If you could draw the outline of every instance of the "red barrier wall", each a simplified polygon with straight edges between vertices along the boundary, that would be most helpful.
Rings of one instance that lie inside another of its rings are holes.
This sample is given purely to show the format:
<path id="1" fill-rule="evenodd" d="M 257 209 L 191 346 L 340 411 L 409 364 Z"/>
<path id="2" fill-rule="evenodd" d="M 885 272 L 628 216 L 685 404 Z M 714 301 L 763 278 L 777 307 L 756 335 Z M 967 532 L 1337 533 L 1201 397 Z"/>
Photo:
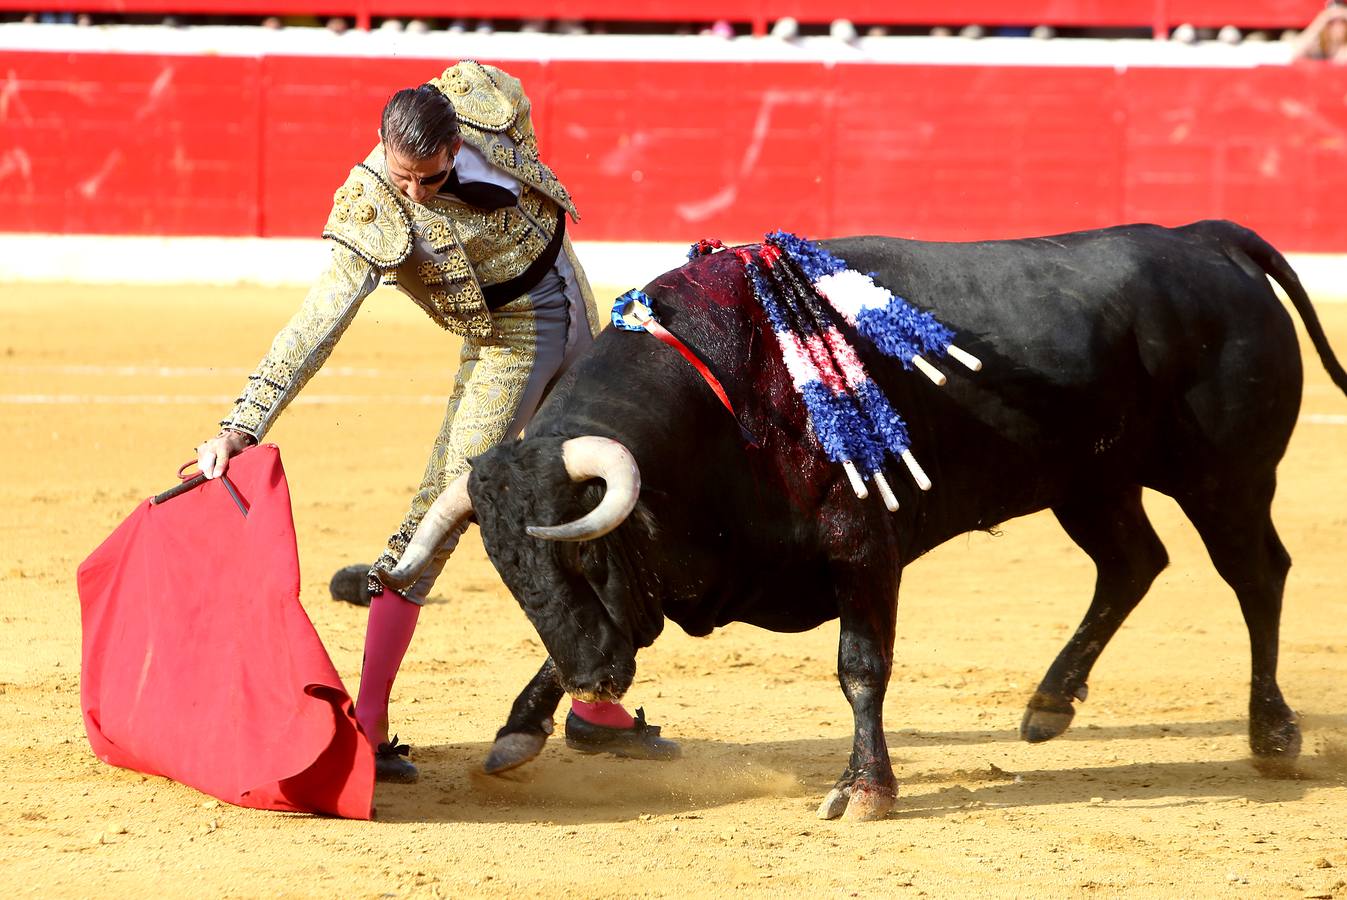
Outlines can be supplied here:
<path id="1" fill-rule="evenodd" d="M 999 67 L 795 63 L 555 62 L 508 63 L 530 90 L 543 152 L 574 194 L 585 217 L 572 234 L 590 240 L 750 239 L 778 226 L 813 236 L 869 232 L 958 240 L 1039 234 L 1139 220 L 1173 224 L 1206 217 L 1231 217 L 1252 226 L 1285 250 L 1347 253 L 1347 68 L 1310 64 L 1242 69 Z M 374 142 L 378 111 L 391 90 L 435 74 L 439 66 L 422 59 L 146 56 L 19 52 L 0 57 L 0 231 L 130 234 L 304 236 L 320 230 L 334 189 Z"/>

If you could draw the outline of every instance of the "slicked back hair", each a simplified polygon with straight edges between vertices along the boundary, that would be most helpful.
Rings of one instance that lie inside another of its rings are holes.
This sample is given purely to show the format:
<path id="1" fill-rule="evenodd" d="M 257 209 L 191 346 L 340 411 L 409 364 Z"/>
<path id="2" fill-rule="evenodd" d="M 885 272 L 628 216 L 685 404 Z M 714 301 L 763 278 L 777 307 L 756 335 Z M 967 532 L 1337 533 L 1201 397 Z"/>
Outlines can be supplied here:
<path id="1" fill-rule="evenodd" d="M 391 97 L 383 110 L 380 129 L 384 144 L 399 154 L 418 160 L 434 157 L 457 137 L 459 133 L 456 113 L 450 100 L 434 86 L 427 84 L 414 88 L 401 89 Z"/>

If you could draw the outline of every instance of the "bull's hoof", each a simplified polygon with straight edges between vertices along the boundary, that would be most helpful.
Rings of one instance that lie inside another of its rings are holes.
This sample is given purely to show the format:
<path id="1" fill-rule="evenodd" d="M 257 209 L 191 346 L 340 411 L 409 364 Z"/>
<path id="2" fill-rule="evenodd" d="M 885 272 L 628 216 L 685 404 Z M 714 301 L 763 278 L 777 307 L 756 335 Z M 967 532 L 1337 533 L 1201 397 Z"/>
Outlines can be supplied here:
<path id="1" fill-rule="evenodd" d="M 855 784 L 843 818 L 849 821 L 875 821 L 885 818 L 896 804 L 896 790 L 888 790 L 878 787 Z"/>
<path id="2" fill-rule="evenodd" d="M 1028 704 L 1020 725 L 1020 736 L 1022 740 L 1031 743 L 1045 742 L 1059 736 L 1068 729 L 1075 715 L 1074 707 L 1071 702 L 1040 692 L 1035 692 Z"/>
<path id="3" fill-rule="evenodd" d="M 848 821 L 875 821 L 885 818 L 896 804 L 897 790 L 859 784 L 840 787 L 835 787 L 826 795 L 817 812 L 818 818 L 828 820 L 842 818 Z"/>
<path id="4" fill-rule="evenodd" d="M 1262 768 L 1264 764 L 1275 770 L 1281 765 L 1289 763 L 1298 758 L 1302 749 L 1302 736 L 1296 715 L 1288 709 L 1286 717 L 1274 722 L 1250 720 L 1250 745 L 1256 764 Z"/>
<path id="5" fill-rule="evenodd" d="M 483 765 L 485 773 L 495 775 L 514 769 L 536 758 L 542 750 L 548 738 L 548 733 L 533 733 L 515 732 L 498 737 L 495 741 Z"/>
<path id="6" fill-rule="evenodd" d="M 840 817 L 846 810 L 851 794 L 851 786 L 841 788 L 835 787 L 828 792 L 817 811 L 818 818 L 828 820 Z"/>

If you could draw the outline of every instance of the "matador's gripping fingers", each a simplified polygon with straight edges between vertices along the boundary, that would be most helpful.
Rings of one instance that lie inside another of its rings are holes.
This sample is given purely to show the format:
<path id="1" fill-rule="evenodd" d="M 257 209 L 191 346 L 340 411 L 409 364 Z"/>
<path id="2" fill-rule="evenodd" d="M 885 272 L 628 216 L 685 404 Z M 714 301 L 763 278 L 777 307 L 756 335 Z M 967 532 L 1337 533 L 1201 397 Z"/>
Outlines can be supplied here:
<path id="1" fill-rule="evenodd" d="M 227 471 L 229 459 L 251 446 L 252 442 L 251 437 L 240 432 L 225 430 L 199 445 L 197 449 L 197 459 L 199 471 L 211 479 L 218 478 Z"/>

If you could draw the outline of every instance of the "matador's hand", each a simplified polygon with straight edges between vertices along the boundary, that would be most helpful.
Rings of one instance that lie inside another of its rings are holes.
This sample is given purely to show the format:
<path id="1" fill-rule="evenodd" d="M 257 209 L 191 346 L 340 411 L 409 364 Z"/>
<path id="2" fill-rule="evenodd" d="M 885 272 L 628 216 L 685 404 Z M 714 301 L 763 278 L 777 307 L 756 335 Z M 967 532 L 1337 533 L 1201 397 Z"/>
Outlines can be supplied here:
<path id="1" fill-rule="evenodd" d="M 222 430 L 218 435 L 205 441 L 197 447 L 197 459 L 199 471 L 212 479 L 217 478 L 226 472 L 228 467 L 228 460 L 253 444 L 253 438 L 241 432 Z"/>

